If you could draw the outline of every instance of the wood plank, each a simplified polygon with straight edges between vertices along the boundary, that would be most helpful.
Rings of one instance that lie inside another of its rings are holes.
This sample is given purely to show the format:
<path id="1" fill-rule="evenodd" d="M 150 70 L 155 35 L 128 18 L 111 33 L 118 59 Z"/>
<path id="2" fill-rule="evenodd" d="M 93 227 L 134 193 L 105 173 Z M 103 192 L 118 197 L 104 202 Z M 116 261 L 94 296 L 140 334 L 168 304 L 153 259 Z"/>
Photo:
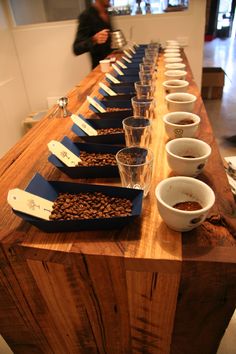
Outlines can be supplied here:
<path id="1" fill-rule="evenodd" d="M 118 258 L 91 257 L 86 257 L 82 255 L 78 256 L 74 259 L 74 265 L 69 267 L 64 265 L 29 260 L 28 263 L 43 297 L 49 308 L 50 314 L 56 324 L 58 333 L 65 338 L 67 351 L 73 354 L 82 353 L 112 353 L 117 354 L 130 352 L 129 314 L 127 310 L 128 306 L 127 301 L 127 294 L 123 261 Z M 55 353 L 64 353 L 60 348 L 54 348 Z"/>
<path id="2" fill-rule="evenodd" d="M 222 337 L 234 312 L 236 305 L 236 273 L 235 264 L 212 263 L 206 262 L 184 262 L 183 267 L 176 311 L 176 315 L 170 354 L 197 354 L 201 353 L 208 354 L 215 354 L 217 350 Z"/>
<path id="3" fill-rule="evenodd" d="M 174 321 L 176 304 L 180 278 L 180 274 L 159 273 L 145 272 L 135 272 L 127 271 L 127 280 L 129 300 L 130 321 L 132 345 L 132 353 L 161 354 L 168 354 L 170 351 L 171 339 Z"/>

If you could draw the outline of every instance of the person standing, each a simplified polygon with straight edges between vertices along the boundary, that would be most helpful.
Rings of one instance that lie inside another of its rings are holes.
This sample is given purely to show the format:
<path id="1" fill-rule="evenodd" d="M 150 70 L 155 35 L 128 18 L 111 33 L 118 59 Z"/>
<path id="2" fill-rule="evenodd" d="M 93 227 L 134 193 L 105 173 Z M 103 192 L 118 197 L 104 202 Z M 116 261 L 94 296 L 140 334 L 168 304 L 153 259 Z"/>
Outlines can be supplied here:
<path id="1" fill-rule="evenodd" d="M 111 43 L 110 32 L 112 29 L 111 20 L 108 11 L 109 4 L 109 0 L 95 0 L 95 3 L 92 5 L 81 14 L 78 19 L 79 23 L 75 39 L 73 45 L 73 51 L 75 55 L 80 55 L 86 52 L 90 53 L 92 64 L 92 68 L 94 68 L 98 65 L 100 60 L 104 59 L 107 55 L 111 53 Z"/>

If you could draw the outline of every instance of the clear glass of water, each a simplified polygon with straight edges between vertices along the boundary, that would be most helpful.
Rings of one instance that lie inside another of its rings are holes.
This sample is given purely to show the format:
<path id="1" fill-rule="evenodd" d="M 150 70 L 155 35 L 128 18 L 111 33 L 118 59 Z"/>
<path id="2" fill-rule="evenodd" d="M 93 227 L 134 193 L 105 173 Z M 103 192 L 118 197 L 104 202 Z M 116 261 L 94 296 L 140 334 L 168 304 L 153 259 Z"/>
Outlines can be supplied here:
<path id="1" fill-rule="evenodd" d="M 124 187 L 138 189 L 142 189 L 144 193 L 144 197 L 146 197 L 150 189 L 152 179 L 153 161 L 153 153 L 150 149 L 139 147 L 128 147 L 123 149 L 122 149 L 116 154 L 116 158 L 122 185 Z"/>
<path id="2" fill-rule="evenodd" d="M 141 117 L 127 117 L 122 121 L 125 134 L 125 138 L 126 146 L 128 147 L 135 146 L 144 147 L 148 148 L 150 144 L 151 140 L 151 120 L 147 118 Z"/>

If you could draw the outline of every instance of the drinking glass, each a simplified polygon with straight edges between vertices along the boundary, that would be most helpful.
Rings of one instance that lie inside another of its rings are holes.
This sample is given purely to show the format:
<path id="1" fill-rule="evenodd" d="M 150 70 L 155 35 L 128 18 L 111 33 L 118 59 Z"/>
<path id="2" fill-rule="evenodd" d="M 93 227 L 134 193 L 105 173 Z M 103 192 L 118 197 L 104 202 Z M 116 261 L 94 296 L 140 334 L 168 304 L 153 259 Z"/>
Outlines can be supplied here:
<path id="1" fill-rule="evenodd" d="M 154 65 L 155 69 L 156 67 L 156 59 L 151 57 L 143 57 L 143 59 L 142 59 L 144 64 L 147 65 Z"/>
<path id="2" fill-rule="evenodd" d="M 144 193 L 144 197 L 146 197 L 150 189 L 151 182 L 152 178 L 153 160 L 153 152 L 149 149 L 138 147 L 129 147 L 120 150 L 116 155 L 116 158 L 122 185 L 124 187 L 138 189 L 142 189 Z"/>
<path id="3" fill-rule="evenodd" d="M 152 98 L 147 98 L 142 96 L 138 98 L 139 97 L 135 96 L 133 97 L 132 97 L 131 101 L 133 109 L 133 115 L 139 117 L 150 118 L 154 118 L 155 116 L 155 100 Z"/>
<path id="4" fill-rule="evenodd" d="M 148 148 L 150 144 L 151 138 L 151 122 L 152 121 L 147 118 L 141 117 L 127 117 L 122 121 L 125 134 L 125 139 L 126 145 L 127 147 L 134 146 L 144 147 Z"/>
<path id="5" fill-rule="evenodd" d="M 139 72 L 139 77 L 141 82 L 146 84 L 152 82 L 154 79 L 154 75 L 153 73 L 149 71 L 148 72 L 144 71 L 146 72 Z"/>
<path id="6" fill-rule="evenodd" d="M 154 63 L 150 63 L 144 64 L 145 63 L 140 63 L 139 66 L 140 72 L 146 72 L 151 71 L 149 72 L 154 72 L 155 68 L 155 64 Z"/>
<path id="7" fill-rule="evenodd" d="M 137 97 L 139 98 L 144 97 L 149 98 L 153 98 L 154 96 L 155 91 L 155 87 L 154 83 L 142 83 L 140 80 L 139 82 L 135 82 L 135 84 L 134 84 Z"/>

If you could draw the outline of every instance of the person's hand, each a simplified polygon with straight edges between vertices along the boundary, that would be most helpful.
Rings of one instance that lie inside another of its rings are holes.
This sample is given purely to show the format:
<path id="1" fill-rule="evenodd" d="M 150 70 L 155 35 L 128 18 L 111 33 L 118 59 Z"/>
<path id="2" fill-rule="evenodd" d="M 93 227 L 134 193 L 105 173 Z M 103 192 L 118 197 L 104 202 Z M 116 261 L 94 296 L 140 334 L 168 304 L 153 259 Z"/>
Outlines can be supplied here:
<path id="1" fill-rule="evenodd" d="M 97 44 L 102 44 L 106 42 L 108 38 L 109 34 L 109 30 L 107 29 L 105 29 L 101 31 L 96 33 L 92 38 L 93 42 Z"/>

